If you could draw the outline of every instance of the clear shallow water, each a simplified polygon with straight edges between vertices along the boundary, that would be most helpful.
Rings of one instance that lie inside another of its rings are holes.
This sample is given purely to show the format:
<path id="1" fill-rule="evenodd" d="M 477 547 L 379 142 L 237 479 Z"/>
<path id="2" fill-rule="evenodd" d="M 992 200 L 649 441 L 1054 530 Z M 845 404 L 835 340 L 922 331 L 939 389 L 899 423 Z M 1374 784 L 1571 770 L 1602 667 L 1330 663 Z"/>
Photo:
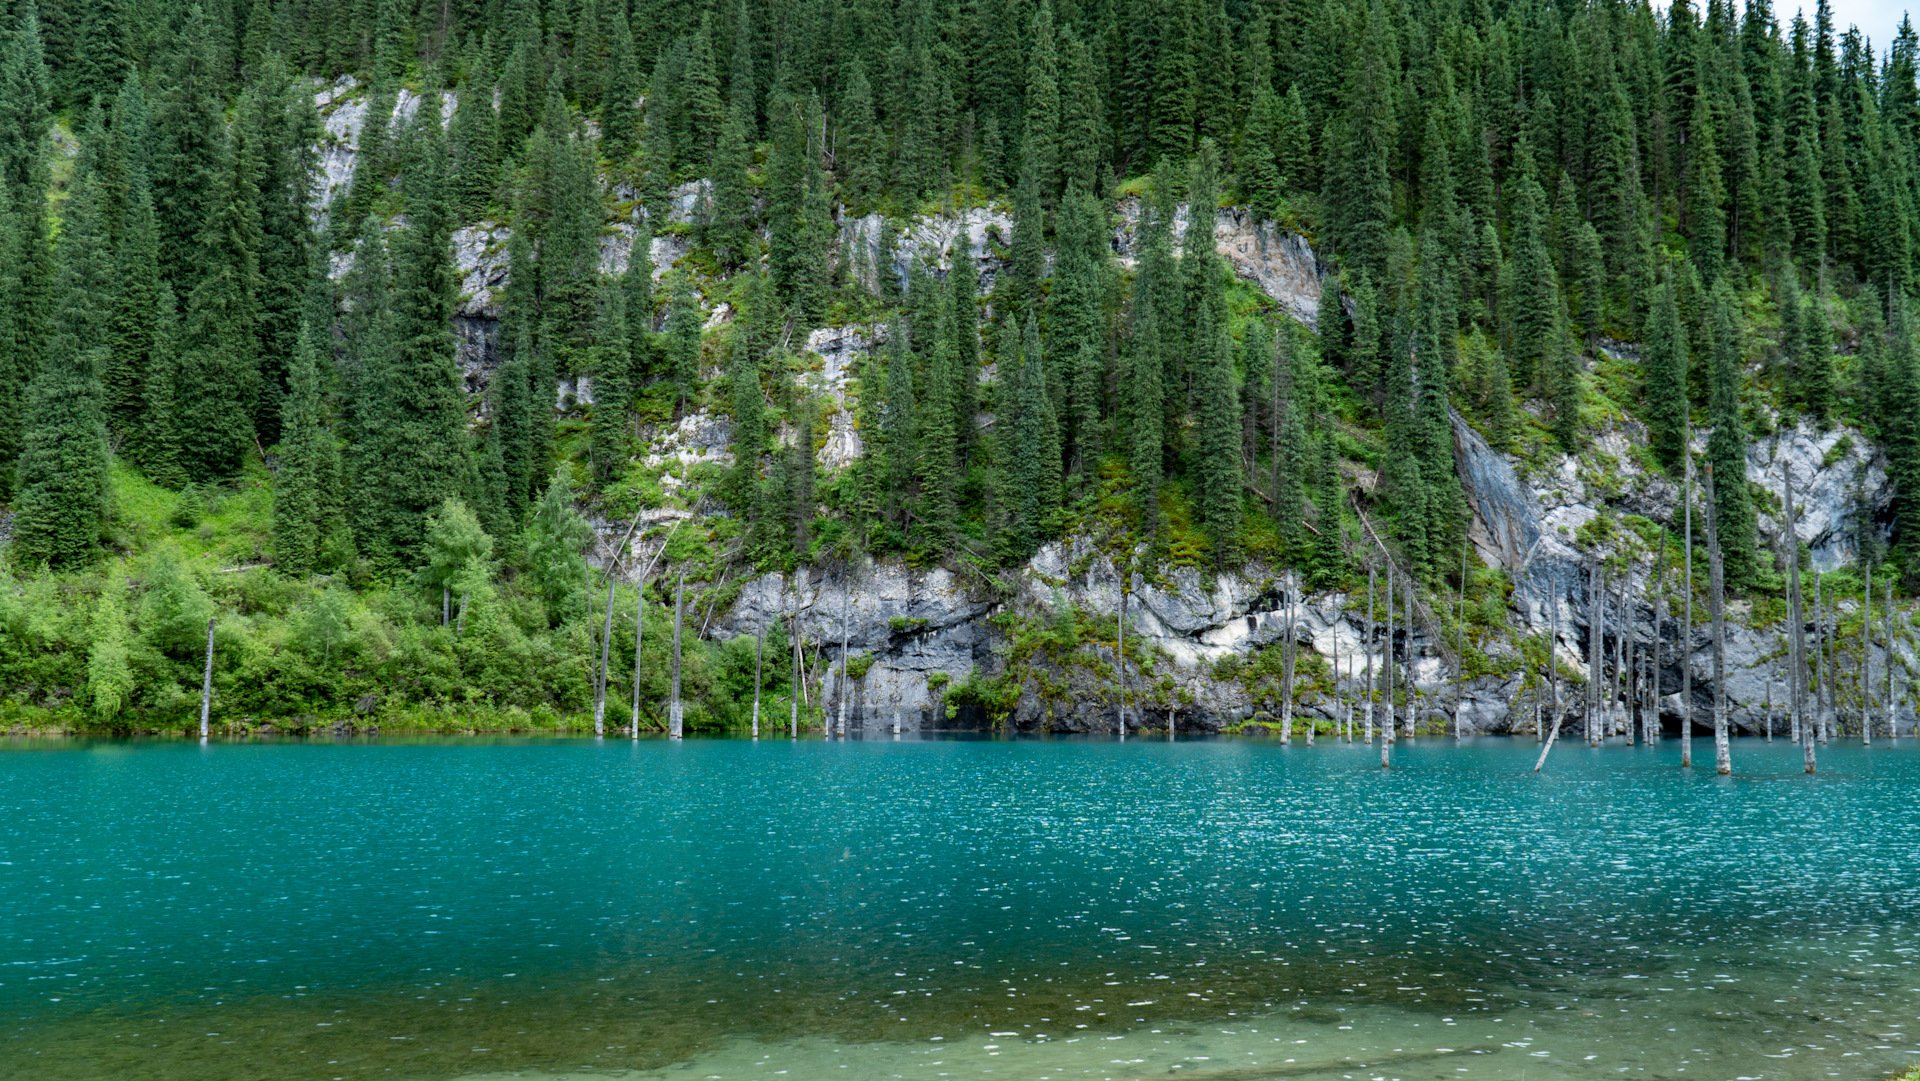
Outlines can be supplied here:
<path id="1" fill-rule="evenodd" d="M 1811 780 L 1785 744 L 1737 743 L 1734 779 L 1677 770 L 1678 749 L 1558 747 L 1545 775 L 1531 775 L 1532 742 L 1428 742 L 1399 746 L 1389 773 L 1366 748 L 1215 742 L 503 742 L 325 745 L 32 744 L 0 749 L 0 1077 L 45 1078 L 920 1078 L 1879 1078 L 1920 1058 L 1920 746 L 1830 749 Z"/>

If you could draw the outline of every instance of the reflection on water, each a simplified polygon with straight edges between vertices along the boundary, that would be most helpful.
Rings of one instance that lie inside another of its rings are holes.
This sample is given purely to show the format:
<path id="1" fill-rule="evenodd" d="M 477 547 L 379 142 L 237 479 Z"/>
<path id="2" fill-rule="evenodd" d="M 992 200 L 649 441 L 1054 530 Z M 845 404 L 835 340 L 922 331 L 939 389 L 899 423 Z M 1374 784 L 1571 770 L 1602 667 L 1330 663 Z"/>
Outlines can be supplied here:
<path id="1" fill-rule="evenodd" d="M 383 745 L 45 745 L 0 752 L 0 1077 L 919 1077 L 1876 1078 L 1919 1060 L 1920 753 L 1909 747 L 1833 748 L 1808 780 L 1790 748 L 1737 744 L 1735 778 L 1677 770 L 1677 748 L 1562 748 L 1544 776 L 1531 775 L 1531 744 L 1403 743 L 1388 773 L 1363 749 L 1322 744 L 907 740 L 869 743 L 536 741 Z"/>

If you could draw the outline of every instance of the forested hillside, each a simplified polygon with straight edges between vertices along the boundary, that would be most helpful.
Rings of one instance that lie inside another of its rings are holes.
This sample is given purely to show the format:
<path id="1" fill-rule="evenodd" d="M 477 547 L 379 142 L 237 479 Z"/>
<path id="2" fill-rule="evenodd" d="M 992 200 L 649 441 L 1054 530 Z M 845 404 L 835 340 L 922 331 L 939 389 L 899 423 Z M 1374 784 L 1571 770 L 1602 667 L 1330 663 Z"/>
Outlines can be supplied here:
<path id="1" fill-rule="evenodd" d="M 615 657 L 645 657 L 634 695 L 647 725 L 682 677 L 694 728 L 742 726 L 758 670 L 779 716 L 797 685 L 813 724 L 832 700 L 820 674 L 866 672 L 830 635 L 850 600 L 801 622 L 795 583 L 883 565 L 932 574 L 991 607 L 1061 550 L 1108 564 L 1166 590 L 1184 573 L 1256 578 L 1356 606 L 1372 571 L 1417 588 L 1422 651 L 1467 676 L 1521 680 L 1565 644 L 1515 582 L 1533 568 L 1497 543 L 1463 453 L 1492 455 L 1541 491 L 1579 486 L 1599 509 L 1561 540 L 1643 591 L 1677 603 L 1683 503 L 1714 523 L 1725 582 L 1755 633 L 1783 621 L 1789 567 L 1829 570 L 1828 598 L 1920 576 L 1920 372 L 1910 311 L 1920 254 L 1920 34 L 1874 44 L 1820 8 L 1783 26 L 1767 3 L 1409 3 L 1404 0 L 250 0 L 0 0 L 0 722 L 117 728 L 178 728 L 195 711 L 207 620 L 218 634 L 217 699 L 228 722 L 575 725 L 590 707 L 604 625 Z M 995 660 L 954 690 L 998 718 L 1062 691 L 1025 664 L 1140 677 L 1139 703 L 1184 709 L 1179 648 L 1124 640 L 1075 601 L 1047 617 L 1010 603 L 994 611 Z M 1312 323 L 1205 241 L 1215 208 L 1308 243 L 1318 303 Z M 1818 557 L 1781 525 L 1783 487 L 1843 461 L 1853 470 Z M 1342 693 L 1339 660 L 1296 670 L 1288 646 L 1283 699 Z M 1767 438 L 1827 448 L 1776 486 L 1752 449 Z M 913 245 L 914 228 L 986 207 L 1008 228 Z M 1216 680 L 1270 704 L 1279 661 L 1261 651 Z M 478 345 L 454 329 L 486 261 L 499 263 Z M 821 329 L 862 334 L 847 371 L 822 378 Z M 667 674 L 683 581 L 686 671 Z M 329 137 L 339 109 L 362 110 L 350 146 Z M 715 429 L 724 446 L 688 454 L 686 434 Z M 741 592 L 768 600 L 746 635 Z M 1676 489 L 1692 462 L 1712 496 Z M 1099 639 L 1107 660 L 1061 660 Z"/>

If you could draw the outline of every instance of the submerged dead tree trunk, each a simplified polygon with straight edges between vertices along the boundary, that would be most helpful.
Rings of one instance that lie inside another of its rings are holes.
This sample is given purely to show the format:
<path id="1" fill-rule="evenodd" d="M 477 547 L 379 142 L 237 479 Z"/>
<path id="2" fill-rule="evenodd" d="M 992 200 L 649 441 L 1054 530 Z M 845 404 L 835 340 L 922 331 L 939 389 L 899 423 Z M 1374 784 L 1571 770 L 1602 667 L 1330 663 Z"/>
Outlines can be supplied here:
<path id="1" fill-rule="evenodd" d="M 641 687 L 642 669 L 642 649 L 644 638 L 644 602 L 645 582 L 643 578 L 636 590 L 636 629 L 632 684 L 630 735 L 636 741 L 640 727 Z"/>
<path id="2" fill-rule="evenodd" d="M 600 637 L 601 645 L 594 689 L 594 733 L 597 739 L 603 737 L 606 695 L 609 672 L 616 579 L 610 566 L 608 573 L 608 586 L 603 625 Z"/>
<path id="3" fill-rule="evenodd" d="M 1283 661 L 1281 709 L 1281 736 L 1283 745 L 1291 742 L 1293 728 L 1293 700 L 1295 673 L 1296 645 L 1295 639 L 1297 599 L 1290 575 L 1285 586 L 1285 596 L 1287 611 L 1284 627 Z"/>
<path id="4" fill-rule="evenodd" d="M 1783 488 L 1785 527 L 1782 543 L 1787 578 L 1788 626 L 1788 702 L 1791 739 L 1797 743 L 1801 740 L 1804 720 L 1805 650 L 1805 626 L 1801 592 L 1801 581 L 1792 476 L 1789 468 Z"/>
<path id="5" fill-rule="evenodd" d="M 836 709 L 835 737 L 845 738 L 847 729 L 847 698 L 850 690 L 849 653 L 849 611 L 851 582 L 843 595 L 839 674 L 839 691 Z"/>
<path id="6" fill-rule="evenodd" d="M 1834 594 L 1831 586 L 1825 590 L 1824 618 L 1822 625 L 1824 689 L 1827 706 L 1824 712 L 1823 740 L 1828 743 L 1836 742 L 1840 704 L 1838 698 L 1839 685 L 1838 674 L 1839 626 L 1838 598 Z"/>
<path id="7" fill-rule="evenodd" d="M 1408 739 L 1415 737 L 1418 714 L 1418 691 L 1415 676 L 1414 641 L 1416 592 L 1414 579 L 1410 576 L 1404 588 L 1404 620 L 1406 643 L 1403 683 L 1408 701 L 1405 717 L 1405 734 Z"/>
<path id="8" fill-rule="evenodd" d="M 1636 615 L 1625 582 L 1623 582 L 1623 603 L 1624 633 L 1627 640 L 1627 682 L 1624 702 L 1625 716 L 1624 727 L 1628 745 L 1633 746 L 1637 743 L 1644 726 L 1644 653 L 1633 639 L 1633 621 Z"/>
<path id="9" fill-rule="evenodd" d="M 1463 537 L 1459 599 L 1457 607 L 1458 629 L 1456 640 L 1454 734 L 1456 742 L 1463 740 L 1464 670 L 1466 659 L 1466 598 L 1470 548 L 1471 542 Z"/>
<path id="10" fill-rule="evenodd" d="M 1668 547 L 1667 530 L 1662 528 L 1658 560 L 1656 567 L 1654 593 L 1654 623 L 1651 649 L 1650 714 L 1647 720 L 1646 739 L 1649 745 L 1661 737 L 1661 689 L 1663 674 L 1663 650 L 1665 625 L 1667 620 L 1667 597 L 1665 591 L 1665 558 Z"/>
<path id="11" fill-rule="evenodd" d="M 1603 672 L 1605 661 L 1605 608 L 1604 573 L 1597 557 L 1589 556 L 1588 639 L 1588 678 L 1585 696 L 1585 729 L 1589 747 L 1597 747 L 1603 738 L 1601 718 L 1605 683 Z"/>
<path id="12" fill-rule="evenodd" d="M 1627 647 L 1632 629 L 1632 617 L 1627 598 L 1627 577 L 1623 575 L 1616 600 L 1615 619 L 1614 662 L 1610 682 L 1611 694 L 1608 711 L 1608 734 L 1626 734 L 1629 746 L 1633 745 L 1631 706 L 1631 676 Z"/>
<path id="13" fill-rule="evenodd" d="M 1894 685 L 1896 652 L 1893 589 L 1893 581 L 1891 575 L 1887 583 L 1883 607 L 1884 633 L 1886 645 L 1885 660 L 1886 679 L 1885 688 L 1885 712 L 1889 741 L 1897 741 L 1898 736 L 1897 717 L 1895 711 Z"/>
<path id="14" fill-rule="evenodd" d="M 1340 625 L 1343 617 L 1337 613 L 1330 626 L 1332 634 L 1332 673 L 1333 719 L 1336 737 L 1342 742 L 1350 742 L 1350 734 L 1347 727 L 1350 714 L 1344 712 L 1345 698 L 1342 692 L 1342 674 L 1340 644 Z"/>
<path id="15" fill-rule="evenodd" d="M 1817 743 L 1827 743 L 1825 720 L 1826 707 L 1824 670 L 1826 661 L 1824 644 L 1823 603 L 1822 581 L 1816 567 L 1813 577 L 1814 591 L 1812 607 L 1812 657 L 1811 672 L 1812 722 Z"/>
<path id="16" fill-rule="evenodd" d="M 1693 600 L 1694 596 L 1692 511 L 1693 505 L 1693 459 L 1690 432 L 1683 486 L 1684 542 L 1684 608 L 1681 649 L 1682 681 L 1681 737 L 1682 745 L 1681 764 L 1683 768 L 1692 768 L 1693 695 L 1692 691 L 1693 643 Z"/>
<path id="17" fill-rule="evenodd" d="M 1125 647 L 1125 631 L 1128 583 L 1123 579 L 1120 584 L 1116 625 L 1116 651 L 1118 708 L 1117 713 L 1117 729 L 1119 738 L 1124 741 L 1126 737 L 1127 673 Z"/>
<path id="18" fill-rule="evenodd" d="M 1364 743 L 1371 744 L 1374 738 L 1375 696 L 1375 666 L 1374 661 L 1375 639 L 1375 608 L 1377 572 L 1370 559 L 1369 567 L 1367 611 L 1363 643 L 1365 659 L 1365 682 L 1363 703 Z"/>
<path id="19" fill-rule="evenodd" d="M 1872 637 L 1871 602 L 1873 591 L 1873 581 L 1870 569 L 1863 569 L 1863 589 L 1859 712 L 1862 746 L 1870 746 L 1872 741 L 1872 713 L 1871 702 L 1872 670 L 1871 659 Z"/>
<path id="20" fill-rule="evenodd" d="M 1731 774 L 1725 659 L 1725 631 L 1724 560 L 1719 542 L 1714 474 L 1711 462 L 1706 466 L 1705 489 L 1709 559 L 1709 602 L 1712 627 L 1712 658 L 1714 678 L 1714 740 L 1716 773 L 1723 776 Z"/>
<path id="21" fill-rule="evenodd" d="M 763 656 L 765 641 L 764 627 L 758 634 L 756 639 L 755 678 L 752 712 L 752 738 L 756 740 L 760 737 L 760 724 L 763 672 Z"/>
<path id="22" fill-rule="evenodd" d="M 1390 562 L 1386 571 L 1385 594 L 1386 630 L 1385 652 L 1382 665 L 1383 699 L 1383 714 L 1381 750 L 1381 767 L 1386 768 L 1390 767 L 1391 749 L 1395 736 L 1394 668 L 1394 621 L 1395 617 L 1394 596 L 1394 570 Z"/>
<path id="23" fill-rule="evenodd" d="M 685 572 L 681 571 L 676 584 L 674 618 L 670 667 L 669 734 L 671 739 L 680 740 L 684 734 L 684 719 L 682 695 L 682 644 L 684 609 L 684 584 Z"/>
<path id="24" fill-rule="evenodd" d="M 1549 636 L 1547 646 L 1547 661 L 1552 698 L 1551 715 L 1549 719 L 1549 730 L 1533 771 L 1540 772 L 1558 737 L 1561 725 L 1561 706 L 1559 690 L 1557 655 L 1557 644 L 1559 636 L 1559 599 L 1557 590 L 1549 590 Z"/>
<path id="25" fill-rule="evenodd" d="M 792 672 L 790 686 L 790 739 L 797 739 L 801 697 L 805 686 L 802 670 L 802 646 L 798 618 L 797 592 L 789 617 L 789 627 L 792 649 Z"/>
<path id="26" fill-rule="evenodd" d="M 208 618 L 201 707 L 199 721 L 199 742 L 205 745 L 209 739 L 210 711 L 212 687 L 215 635 L 215 619 Z"/>

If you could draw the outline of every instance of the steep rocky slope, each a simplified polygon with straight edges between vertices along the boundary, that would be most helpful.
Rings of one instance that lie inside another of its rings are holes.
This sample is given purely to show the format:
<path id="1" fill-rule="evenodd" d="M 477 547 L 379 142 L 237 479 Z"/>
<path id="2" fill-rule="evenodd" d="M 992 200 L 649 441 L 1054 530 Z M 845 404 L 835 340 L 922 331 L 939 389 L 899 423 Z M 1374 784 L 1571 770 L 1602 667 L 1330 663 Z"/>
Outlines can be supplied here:
<path id="1" fill-rule="evenodd" d="M 1330 717 L 1386 655 L 1387 642 L 1365 642 L 1366 596 L 1297 594 L 1270 568 L 1254 564 L 1214 578 L 1189 567 L 1149 567 L 1105 538 L 1079 536 L 1043 547 L 1019 572 L 995 584 L 888 563 L 849 563 L 753 577 L 708 631 L 725 638 L 793 620 L 812 645 L 803 657 L 811 687 L 838 713 L 840 642 L 853 662 L 844 716 L 854 731 L 1008 723 L 1023 729 L 1106 731 L 1117 726 L 1120 700 L 1115 639 L 1125 573 L 1131 723 L 1213 731 L 1273 714 L 1274 687 L 1247 673 L 1292 623 L 1303 657 L 1300 715 Z M 1560 632 L 1551 645 L 1577 680 L 1587 678 L 1590 558 L 1623 566 L 1629 595 L 1645 597 L 1651 571 L 1645 526 L 1673 520 L 1679 493 L 1671 479 L 1640 464 L 1644 432 L 1615 423 L 1578 455 L 1525 463 L 1493 450 L 1467 422 L 1454 417 L 1455 462 L 1471 508 L 1474 555 L 1511 584 L 1504 626 L 1473 644 L 1478 674 L 1459 689 L 1463 723 L 1478 732 L 1532 731 L 1542 694 L 1522 644 L 1545 641 L 1557 606 Z M 1851 562 L 1861 533 L 1884 536 L 1891 489 L 1880 459 L 1859 432 L 1795 426 L 1753 440 L 1747 479 L 1773 493 L 1791 476 L 1800 502 L 1797 532 L 1821 570 Z M 984 292 L 1004 268 L 1013 222 L 1004 208 L 984 205 L 897 221 L 840 215 L 837 248 L 854 280 L 902 282 L 915 259 L 943 274 L 955 257 L 975 259 Z M 1313 327 L 1322 309 L 1324 272 L 1308 240 L 1233 206 L 1215 214 L 1212 242 L 1234 271 L 1289 316 Z M 498 305 L 507 274 L 505 225 L 478 221 L 459 230 L 454 239 L 463 292 L 456 324 L 468 390 L 478 395 L 498 361 Z M 817 328 L 804 341 L 806 383 L 832 405 L 818 463 L 826 470 L 844 469 L 864 452 L 849 373 L 861 357 L 885 343 L 886 327 L 860 324 Z M 1730 611 L 1727 693 L 1735 726 L 1755 732 L 1764 725 L 1783 639 L 1780 625 L 1742 602 Z M 1444 725 L 1455 703 L 1457 647 L 1425 619 L 1391 646 L 1413 669 L 1424 721 Z M 318 92 L 328 127 L 316 208 L 350 179 L 366 106 L 347 84 Z M 1680 718 L 1680 653 L 1693 661 L 1694 716 L 1705 724 L 1712 692 L 1704 614 L 1690 642 L 1681 642 L 1677 614 L 1663 629 L 1662 714 L 1670 730 Z M 729 462 L 729 420 L 701 411 L 648 433 L 648 462 Z M 641 212 L 605 224 L 602 270 L 624 271 Z M 1640 604 L 1609 618 L 1609 648 L 1622 625 L 1637 656 L 1653 645 L 1652 610 Z M 1127 199 L 1114 206 L 1112 252 L 1129 267 L 1141 207 Z M 652 265 L 659 275 L 689 254 L 684 230 L 659 229 L 653 237 Z M 690 225 L 701 213 L 707 188 L 696 182 L 675 190 L 668 225 Z M 1783 528 L 1775 506 L 1760 505 L 1761 543 L 1777 547 Z M 606 563 L 624 524 L 603 526 L 599 556 Z M 1579 690 L 1570 686 L 1562 698 L 1576 722 Z M 591 401 L 584 379 L 561 394 Z M 403 93 L 395 113 L 404 116 L 421 104 Z M 1185 242 L 1190 217 L 1182 207 L 1175 236 Z M 1876 644 L 1869 663 L 1883 673 L 1886 660 Z M 1896 659 L 1903 672 L 1914 658 L 1903 644 Z M 709 327 L 730 318 L 724 307 L 710 314 Z"/>

